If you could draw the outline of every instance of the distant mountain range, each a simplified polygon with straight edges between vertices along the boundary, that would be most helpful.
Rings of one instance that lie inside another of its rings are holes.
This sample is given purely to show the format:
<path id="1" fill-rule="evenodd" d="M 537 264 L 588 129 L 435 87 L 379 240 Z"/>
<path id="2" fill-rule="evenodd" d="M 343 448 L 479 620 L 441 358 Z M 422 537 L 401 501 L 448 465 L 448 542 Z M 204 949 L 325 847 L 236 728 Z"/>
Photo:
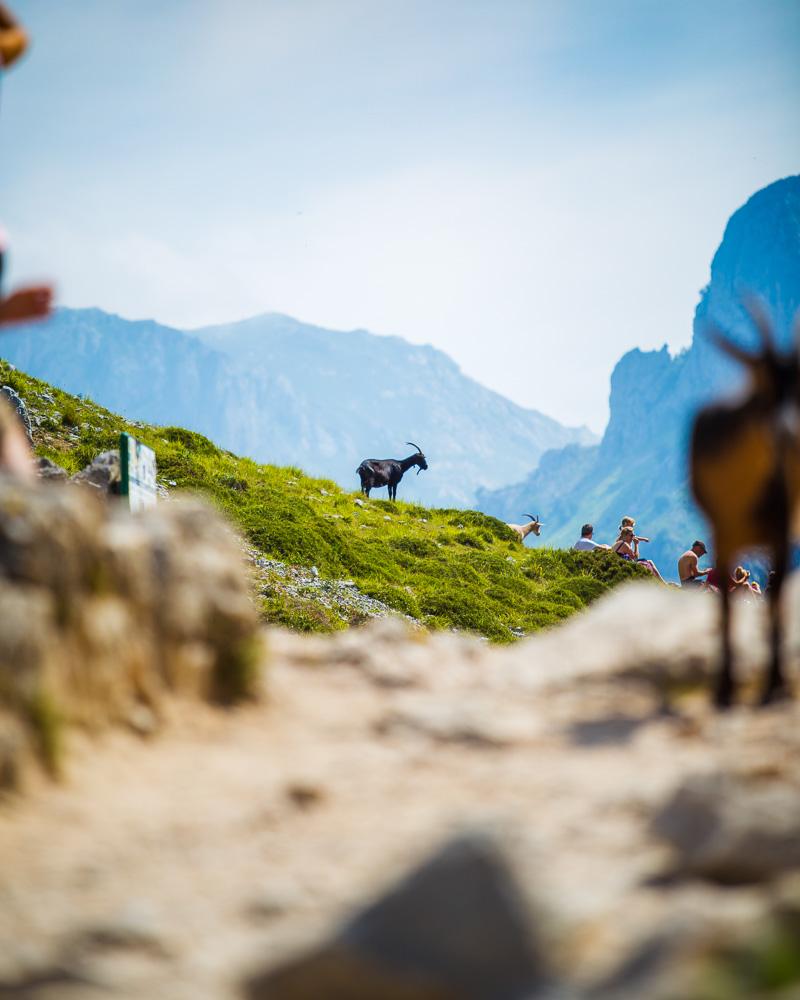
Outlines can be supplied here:
<path id="1" fill-rule="evenodd" d="M 731 217 L 712 263 L 710 282 L 703 290 L 695 313 L 692 346 L 674 358 L 665 347 L 658 351 L 631 350 L 618 363 L 611 377 L 610 421 L 600 444 L 588 447 L 571 445 L 545 453 L 535 471 L 515 485 L 498 490 L 478 490 L 477 508 L 507 520 L 525 510 L 537 512 L 548 525 L 538 544 L 565 546 L 574 542 L 584 521 L 594 522 L 597 540 L 613 542 L 621 515 L 637 517 L 637 529 L 654 540 L 642 552 L 655 560 L 670 577 L 674 577 L 676 557 L 697 537 L 708 531 L 690 498 L 687 475 L 688 439 L 692 417 L 701 402 L 736 388 L 741 374 L 714 346 L 706 333 L 713 323 L 742 345 L 755 345 L 756 334 L 742 304 L 748 295 L 759 295 L 773 318 L 781 343 L 790 342 L 792 318 L 800 307 L 800 175 L 775 182 L 757 193 Z"/>
<path id="2" fill-rule="evenodd" d="M 0 354 L 19 368 L 71 392 L 83 394 L 129 418 L 154 423 L 179 425 L 201 432 L 225 448 L 260 461 L 300 467 L 311 474 L 329 477 L 352 489 L 359 485 L 355 470 L 362 458 L 402 457 L 412 451 L 404 442 L 415 441 L 426 452 L 431 470 L 418 475 L 406 475 L 398 497 L 441 506 L 471 506 L 477 489 L 498 487 L 521 477 L 547 450 L 573 444 L 591 444 L 597 439 L 586 428 L 570 429 L 534 410 L 524 409 L 463 375 L 449 356 L 429 346 L 415 346 L 397 337 L 378 336 L 362 330 L 338 332 L 305 324 L 274 313 L 235 323 L 186 332 L 148 321 L 131 321 L 94 309 L 60 309 L 47 324 L 2 335 Z"/>

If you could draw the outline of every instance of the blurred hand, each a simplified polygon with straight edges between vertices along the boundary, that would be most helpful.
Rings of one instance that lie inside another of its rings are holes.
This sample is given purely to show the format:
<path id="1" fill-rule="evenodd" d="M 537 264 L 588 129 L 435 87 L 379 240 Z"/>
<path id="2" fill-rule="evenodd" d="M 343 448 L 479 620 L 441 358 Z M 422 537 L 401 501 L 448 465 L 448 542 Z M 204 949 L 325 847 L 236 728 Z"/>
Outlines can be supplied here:
<path id="1" fill-rule="evenodd" d="M 49 285 L 20 288 L 4 299 L 0 299 L 0 326 L 45 318 L 50 314 L 52 307 L 53 290 Z"/>

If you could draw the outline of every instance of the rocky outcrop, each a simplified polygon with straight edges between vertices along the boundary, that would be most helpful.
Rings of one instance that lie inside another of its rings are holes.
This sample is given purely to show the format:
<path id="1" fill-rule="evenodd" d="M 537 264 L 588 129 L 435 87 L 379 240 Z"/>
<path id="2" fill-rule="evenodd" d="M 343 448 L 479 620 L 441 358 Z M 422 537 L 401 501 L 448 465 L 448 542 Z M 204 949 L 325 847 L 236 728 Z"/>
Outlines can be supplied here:
<path id="1" fill-rule="evenodd" d="M 40 457 L 35 460 L 35 467 L 38 477 L 43 480 L 49 482 L 58 482 L 62 483 L 67 481 L 69 476 L 65 469 L 46 457 Z"/>
<path id="2" fill-rule="evenodd" d="M 237 543 L 216 514 L 199 501 L 173 502 L 133 518 L 120 505 L 104 502 L 84 490 L 51 488 L 0 477 L 0 726 L 0 785 L 18 784 L 28 760 L 36 756 L 56 771 L 62 760 L 63 741 L 71 724 L 94 730 L 115 722 L 148 732 L 158 726 L 170 694 L 179 693 L 228 703 L 254 692 L 254 659 L 260 651 L 255 617 Z"/>
<path id="3" fill-rule="evenodd" d="M 24 428 L 28 440 L 32 442 L 32 426 L 26 403 L 14 389 L 6 384 L 0 387 L 0 398 L 8 404 L 16 414 L 21 424 Z"/>
<path id="4" fill-rule="evenodd" d="M 98 454 L 87 467 L 70 477 L 72 483 L 95 490 L 101 494 L 119 494 L 121 482 L 121 471 L 119 451 L 115 449 Z"/>
<path id="5" fill-rule="evenodd" d="M 694 318 L 692 347 L 672 358 L 665 346 L 659 351 L 631 350 L 619 360 L 611 376 L 609 424 L 599 448 L 569 448 L 545 454 L 527 480 L 500 490 L 478 492 L 477 507 L 506 521 L 516 516 L 523 498 L 548 521 L 546 544 L 566 546 L 577 540 L 582 522 L 594 522 L 596 539 L 609 542 L 614 540 L 621 515 L 635 515 L 640 531 L 653 539 L 641 554 L 654 559 L 664 574 L 674 579 L 676 558 L 705 528 L 690 498 L 687 461 L 690 424 L 698 406 L 714 396 L 736 389 L 742 374 L 715 346 L 706 334 L 712 324 L 743 345 L 753 345 L 756 333 L 743 305 L 749 296 L 760 296 L 774 322 L 780 343 L 790 344 L 792 319 L 800 306 L 800 175 L 782 179 L 758 192 L 731 217 L 711 266 L 711 281 L 702 291 Z"/>

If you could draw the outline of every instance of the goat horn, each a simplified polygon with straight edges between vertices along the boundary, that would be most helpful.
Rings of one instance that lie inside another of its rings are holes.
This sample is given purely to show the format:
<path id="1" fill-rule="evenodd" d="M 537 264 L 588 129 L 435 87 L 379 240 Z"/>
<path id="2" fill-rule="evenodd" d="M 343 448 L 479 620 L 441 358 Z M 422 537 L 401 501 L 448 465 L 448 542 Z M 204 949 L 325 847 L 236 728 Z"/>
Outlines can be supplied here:
<path id="1" fill-rule="evenodd" d="M 714 326 L 709 328 L 708 333 L 709 337 L 718 348 L 740 363 L 748 367 L 752 366 L 755 360 L 755 356 L 734 342 L 717 327 Z"/>
<path id="2" fill-rule="evenodd" d="M 422 453 L 422 449 L 416 444 L 415 443 L 410 441 L 406 441 L 405 443 L 415 448 L 416 448 L 419 453 Z"/>
<path id="3" fill-rule="evenodd" d="M 535 516 L 529 513 L 525 513 L 527 514 L 523 515 L 528 517 L 533 521 L 537 521 L 539 516 Z"/>
<path id="4" fill-rule="evenodd" d="M 772 325 L 763 302 L 757 296 L 749 296 L 744 303 L 745 309 L 753 322 L 760 336 L 763 349 L 770 353 L 774 353 L 775 347 Z"/>

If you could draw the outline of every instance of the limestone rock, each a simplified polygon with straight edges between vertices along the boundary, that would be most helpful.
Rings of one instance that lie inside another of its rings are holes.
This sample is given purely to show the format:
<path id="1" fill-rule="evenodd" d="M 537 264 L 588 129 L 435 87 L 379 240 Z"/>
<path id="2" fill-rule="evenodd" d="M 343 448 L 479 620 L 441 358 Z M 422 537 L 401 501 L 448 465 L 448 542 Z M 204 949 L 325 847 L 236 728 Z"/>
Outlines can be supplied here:
<path id="1" fill-rule="evenodd" d="M 717 882 L 733 884 L 762 881 L 789 869 L 800 868 L 800 783 L 776 780 L 754 783 L 725 773 L 712 773 L 688 778 L 653 818 L 653 831 L 675 848 L 677 869 L 680 874 L 703 877 Z"/>
<path id="2" fill-rule="evenodd" d="M 401 1000 L 511 1000 L 526 997 L 550 980 L 550 974 L 529 922 L 525 904 L 501 850 L 487 837 L 466 834 L 453 839 L 425 863 L 342 928 L 331 941 L 312 954 L 249 981 L 245 991 L 250 1000 L 299 1000 L 324 997 L 334 1000 L 373 1000 L 377 997 Z"/>
<path id="3" fill-rule="evenodd" d="M 38 457 L 35 462 L 36 471 L 39 478 L 49 482 L 66 482 L 69 477 L 67 471 L 46 457 Z"/>
<path id="4" fill-rule="evenodd" d="M 98 454 L 88 466 L 71 477 L 71 482 L 81 486 L 85 486 L 106 494 L 119 493 L 121 481 L 121 473 L 119 451 L 115 449 Z"/>
<path id="5" fill-rule="evenodd" d="M 512 665 L 516 680 L 533 690 L 568 688 L 580 680 L 614 680 L 626 684 L 636 678 L 663 692 L 675 685 L 707 685 L 717 672 L 721 649 L 719 633 L 720 608 L 716 595 L 688 592 L 647 583 L 632 582 L 616 588 L 592 605 L 585 613 L 576 615 L 557 628 L 549 629 L 511 647 L 505 654 Z M 768 657 L 766 601 L 734 601 L 732 634 L 737 675 L 743 682 L 763 677 Z M 796 672 L 800 657 L 800 615 L 787 615 L 785 642 L 790 679 Z M 796 608 L 800 602 L 800 573 L 787 581 L 785 608 Z"/>
<path id="6" fill-rule="evenodd" d="M 4 385 L 0 387 L 0 395 L 12 408 L 17 415 L 24 428 L 29 441 L 32 441 L 32 426 L 26 403 L 13 388 L 7 385 Z"/>
<path id="7" fill-rule="evenodd" d="M 159 723 L 164 699 L 173 691 L 229 703 L 255 690 L 254 664 L 260 650 L 256 617 L 237 541 L 216 514 L 198 501 L 174 502 L 135 516 L 82 490 L 55 490 L 36 482 L 29 485 L 0 475 L 0 701 L 0 770 L 9 784 L 21 771 L 25 754 L 36 754 L 55 771 L 61 758 L 65 723 L 97 728 L 113 722 L 128 726 L 146 716 L 148 733 Z"/>

